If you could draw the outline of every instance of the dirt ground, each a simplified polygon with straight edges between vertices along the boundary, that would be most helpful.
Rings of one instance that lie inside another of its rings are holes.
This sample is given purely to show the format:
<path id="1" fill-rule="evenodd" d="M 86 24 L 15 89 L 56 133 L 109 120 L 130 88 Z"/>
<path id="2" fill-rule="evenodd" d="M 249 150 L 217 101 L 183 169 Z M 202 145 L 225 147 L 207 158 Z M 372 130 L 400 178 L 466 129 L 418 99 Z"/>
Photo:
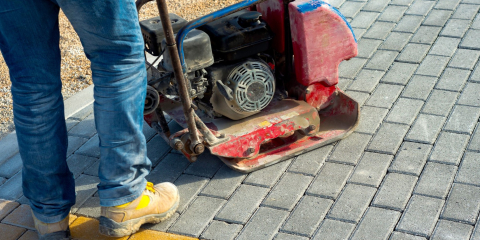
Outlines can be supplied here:
<path id="1" fill-rule="evenodd" d="M 62 92 L 64 100 L 92 84 L 90 62 L 83 53 L 83 49 L 78 36 L 64 14 L 60 11 L 59 18 L 59 24 L 61 37 L 60 42 L 60 46 L 62 58 L 61 72 L 61 76 L 63 84 Z M 166 0 L 170 11 L 188 20 L 191 20 L 240 1 L 238 0 Z M 1 54 L 0 55 L 0 138 L 14 130 L 13 122 L 12 101 L 10 90 L 11 83 L 9 77 L 8 69 Z M 150 2 L 141 9 L 139 16 L 140 20 L 158 16 L 158 12 L 155 2 Z"/>

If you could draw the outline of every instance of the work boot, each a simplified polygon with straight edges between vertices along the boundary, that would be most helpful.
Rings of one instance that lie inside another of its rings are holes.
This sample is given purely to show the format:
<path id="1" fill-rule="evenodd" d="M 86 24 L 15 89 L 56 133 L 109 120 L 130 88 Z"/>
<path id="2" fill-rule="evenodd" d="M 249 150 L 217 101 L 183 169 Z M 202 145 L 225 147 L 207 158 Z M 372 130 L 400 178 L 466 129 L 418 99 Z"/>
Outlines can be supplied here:
<path id="1" fill-rule="evenodd" d="M 65 240 L 70 239 L 69 222 L 69 216 L 58 222 L 54 223 L 45 223 L 37 219 L 33 213 L 32 211 L 32 215 L 34 220 L 34 224 L 38 234 L 40 240 Z"/>
<path id="2" fill-rule="evenodd" d="M 153 183 L 148 182 L 146 188 L 141 196 L 131 202 L 122 205 L 111 207 L 101 207 L 100 225 L 99 230 L 101 234 L 114 237 L 121 237 L 130 235 L 138 231 L 141 225 L 147 223 L 158 223 L 170 217 L 177 209 L 179 202 L 179 196 L 178 189 L 171 183 L 162 183 L 154 186 Z"/>

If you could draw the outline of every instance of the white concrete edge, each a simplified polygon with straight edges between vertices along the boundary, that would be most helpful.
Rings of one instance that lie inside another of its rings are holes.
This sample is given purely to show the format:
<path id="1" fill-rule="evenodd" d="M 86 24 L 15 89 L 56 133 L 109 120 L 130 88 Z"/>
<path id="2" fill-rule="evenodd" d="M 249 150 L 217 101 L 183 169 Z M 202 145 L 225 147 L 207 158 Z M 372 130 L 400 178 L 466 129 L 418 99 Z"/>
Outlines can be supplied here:
<path id="1" fill-rule="evenodd" d="M 65 115 L 66 119 L 70 117 L 84 108 L 94 102 L 93 92 L 94 86 L 90 84 L 90 86 L 75 94 L 69 98 L 64 101 Z M 13 131 L 0 139 L 0 164 L 1 164 L 15 155 L 18 151 L 18 146 L 16 134 L 16 131 Z"/>

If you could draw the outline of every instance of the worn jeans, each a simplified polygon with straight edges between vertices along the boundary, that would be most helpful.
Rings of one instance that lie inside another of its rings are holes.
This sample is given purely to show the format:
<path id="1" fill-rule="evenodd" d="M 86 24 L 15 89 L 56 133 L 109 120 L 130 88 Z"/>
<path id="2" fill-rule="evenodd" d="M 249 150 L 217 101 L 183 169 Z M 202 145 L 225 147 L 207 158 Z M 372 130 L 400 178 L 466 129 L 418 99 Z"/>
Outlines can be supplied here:
<path id="1" fill-rule="evenodd" d="M 146 185 L 145 177 L 151 169 L 151 162 L 146 156 L 146 141 L 142 132 L 143 118 L 143 107 L 146 91 L 146 74 L 144 58 L 144 47 L 135 6 L 134 0 L 0 0 L 0 49 L 9 68 L 12 87 L 14 121 L 17 134 L 20 154 L 23 161 L 23 191 L 28 200 L 36 217 L 43 222 L 50 223 L 60 221 L 68 215 L 71 207 L 75 204 L 75 181 L 66 163 L 67 139 L 63 100 L 61 92 L 59 34 L 58 15 L 61 8 L 80 37 L 86 56 L 91 62 L 92 76 L 94 84 L 94 111 L 96 127 L 100 141 L 100 159 L 98 192 L 101 206 L 114 206 L 129 202 L 140 196 Z"/>

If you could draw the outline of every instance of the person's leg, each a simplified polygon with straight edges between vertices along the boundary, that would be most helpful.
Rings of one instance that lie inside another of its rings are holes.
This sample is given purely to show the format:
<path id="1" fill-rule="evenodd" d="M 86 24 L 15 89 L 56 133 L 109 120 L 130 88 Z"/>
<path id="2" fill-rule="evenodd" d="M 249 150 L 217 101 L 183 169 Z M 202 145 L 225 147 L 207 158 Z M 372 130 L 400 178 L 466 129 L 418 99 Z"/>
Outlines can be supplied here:
<path id="1" fill-rule="evenodd" d="M 179 198 L 177 187 L 170 183 L 155 184 L 147 183 L 145 178 L 151 167 L 151 163 L 146 154 L 146 141 L 142 131 L 143 119 L 143 110 L 146 92 L 146 74 L 143 39 L 141 34 L 134 0 L 104 0 L 100 1 L 88 0 L 79 1 L 65 0 L 56 0 L 79 35 L 86 54 L 91 63 L 93 81 L 95 85 L 94 92 L 95 101 L 94 106 L 96 127 L 100 141 L 101 155 L 99 171 L 100 184 L 98 186 L 101 209 L 100 226 L 100 233 L 105 235 L 119 237 L 129 235 L 137 231 L 143 223 L 157 223 L 171 216 L 178 206 Z"/>
<path id="2" fill-rule="evenodd" d="M 106 207 L 120 205 L 134 200 L 140 196 L 144 190 L 146 185 L 145 177 L 150 171 L 151 163 L 146 154 L 146 141 L 142 131 L 143 119 L 143 109 L 146 90 L 146 71 L 144 57 L 144 45 L 138 22 L 135 4 L 133 0 L 104 0 L 100 1 L 88 0 L 77 1 L 67 0 L 56 0 L 78 34 L 87 57 L 91 62 L 92 76 L 95 87 L 94 92 L 95 101 L 94 106 L 95 122 L 100 141 L 101 157 L 99 169 L 100 184 L 98 186 L 99 191 L 100 205 Z"/>
<path id="3" fill-rule="evenodd" d="M 9 68 L 12 88 L 14 119 L 20 154 L 23 161 L 23 167 L 22 174 L 24 195 L 29 199 L 32 210 L 36 218 L 45 223 L 55 223 L 67 218 L 71 207 L 75 202 L 75 196 L 74 179 L 66 164 L 67 133 L 65 124 L 63 99 L 61 93 L 59 36 L 58 19 L 59 6 L 48 0 L 10 0 L 0 2 L 0 49 Z"/>

